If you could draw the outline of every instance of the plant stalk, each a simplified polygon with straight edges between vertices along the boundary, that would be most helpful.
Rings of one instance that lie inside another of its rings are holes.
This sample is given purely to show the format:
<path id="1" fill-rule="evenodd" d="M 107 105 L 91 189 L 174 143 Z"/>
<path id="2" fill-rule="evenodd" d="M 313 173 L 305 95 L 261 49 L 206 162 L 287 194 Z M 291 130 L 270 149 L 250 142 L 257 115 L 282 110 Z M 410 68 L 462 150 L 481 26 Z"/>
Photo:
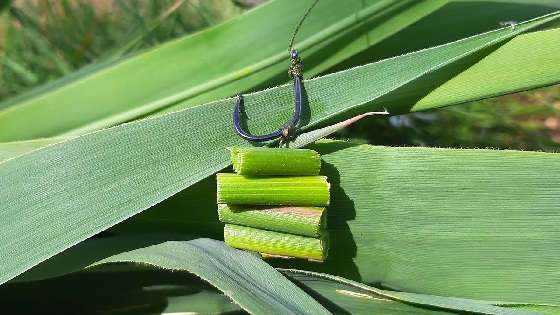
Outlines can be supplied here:
<path id="1" fill-rule="evenodd" d="M 267 254 L 310 259 L 323 261 L 326 259 L 328 251 L 328 233 L 325 231 L 320 238 L 314 238 L 297 235 L 264 230 L 248 227 L 230 224 L 226 224 L 224 230 L 224 237 L 226 244 L 232 247 L 259 252 Z"/>
<path id="2" fill-rule="evenodd" d="M 318 175 L 320 170 L 321 164 L 320 156 L 316 151 L 305 149 L 273 148 L 254 148 L 230 147 L 231 158 L 234 169 L 238 174 L 256 176 L 281 175 Z"/>
<path id="3" fill-rule="evenodd" d="M 284 205 L 307 206 L 316 206 L 320 207 L 327 206 L 330 198 L 329 193 L 330 185 L 325 176 L 262 177 L 246 177 L 242 175 L 223 173 L 217 174 L 217 199 L 218 203 L 236 204 L 243 205 Z"/>
<path id="4" fill-rule="evenodd" d="M 228 223 L 281 232 L 313 237 L 319 237 L 322 231 L 326 229 L 326 212 L 324 207 L 294 207 L 272 206 L 246 206 L 218 204 L 218 215 L 221 222 Z"/>

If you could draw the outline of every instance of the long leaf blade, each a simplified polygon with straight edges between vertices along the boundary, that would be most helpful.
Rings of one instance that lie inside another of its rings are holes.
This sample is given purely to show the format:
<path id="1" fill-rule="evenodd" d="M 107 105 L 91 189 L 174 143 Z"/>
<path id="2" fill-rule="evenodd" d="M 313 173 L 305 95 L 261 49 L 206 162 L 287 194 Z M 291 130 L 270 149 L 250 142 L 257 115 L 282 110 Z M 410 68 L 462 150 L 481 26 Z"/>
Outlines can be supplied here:
<path id="1" fill-rule="evenodd" d="M 514 315 L 531 314 L 537 313 L 512 308 L 510 309 L 485 303 L 480 301 L 448 297 L 384 290 L 369 286 L 336 276 L 301 270 L 287 269 L 279 269 L 284 274 L 298 281 L 331 295 L 331 301 L 335 302 L 340 299 L 342 294 L 346 294 L 354 297 L 374 300 L 382 298 L 427 307 L 433 307 L 454 312 L 466 312 L 480 314 Z M 349 290 L 340 289 L 340 285 L 349 287 Z M 325 288 L 331 288 L 329 293 Z M 338 296 L 331 293 L 338 292 Z M 353 303 L 349 303 L 350 308 Z"/>
<path id="2" fill-rule="evenodd" d="M 345 276 L 366 283 L 377 283 L 398 290 L 493 301 L 497 304 L 560 304 L 555 288 L 559 279 L 556 269 L 560 257 L 559 234 L 556 227 L 560 219 L 558 212 L 559 181 L 554 172 L 560 165 L 560 154 L 506 151 L 376 147 L 335 142 L 321 142 L 312 147 L 319 152 L 330 152 L 322 155 L 325 165 L 333 165 L 323 173 L 340 189 L 333 189 L 332 208 L 339 210 L 329 212 L 331 243 L 330 261 L 321 266 L 306 264 L 299 267 Z M 372 174 L 364 178 L 363 173 Z"/>
<path id="3" fill-rule="evenodd" d="M 104 264 L 128 262 L 153 266 L 173 271 L 186 271 L 196 275 L 212 284 L 244 309 L 255 314 L 328 314 L 327 310 L 273 268 L 267 264 L 256 254 L 231 248 L 222 242 L 201 238 L 189 240 L 163 241 L 166 237 L 173 239 L 186 239 L 180 236 L 158 235 L 144 236 L 124 237 L 93 240 L 80 245 L 43 266 L 27 277 L 27 281 L 34 279 L 48 278 L 80 270 L 85 267 L 92 267 Z"/>

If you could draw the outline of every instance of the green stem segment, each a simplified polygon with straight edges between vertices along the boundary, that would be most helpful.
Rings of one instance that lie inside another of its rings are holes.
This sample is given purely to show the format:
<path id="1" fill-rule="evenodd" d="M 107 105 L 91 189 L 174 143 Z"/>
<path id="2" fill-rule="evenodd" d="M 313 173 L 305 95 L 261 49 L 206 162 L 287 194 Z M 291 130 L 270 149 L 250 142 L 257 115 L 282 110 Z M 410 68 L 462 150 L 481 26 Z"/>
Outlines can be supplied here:
<path id="1" fill-rule="evenodd" d="M 328 205 L 330 200 L 329 191 L 330 185 L 325 176 L 304 176 L 282 177 L 247 177 L 240 175 L 225 173 L 219 173 L 217 176 L 217 199 L 218 203 L 236 204 L 245 205 L 281 205 L 314 206 L 323 207 Z"/>
<path id="2" fill-rule="evenodd" d="M 224 231 L 224 237 L 226 244 L 232 247 L 269 254 L 292 257 L 304 258 L 325 261 L 328 251 L 328 233 L 324 233 L 321 238 L 315 238 L 258 229 L 242 226 L 230 224 L 226 224 Z"/>
<path id="3" fill-rule="evenodd" d="M 319 237 L 322 231 L 326 230 L 326 212 L 324 207 L 298 207 L 276 206 L 246 206 L 219 204 L 218 209 L 219 218 L 222 222 L 259 228 L 269 230 L 295 234 L 313 237 Z"/>
<path id="4" fill-rule="evenodd" d="M 306 175 L 310 176 L 319 174 L 321 163 L 320 156 L 316 151 L 305 149 L 271 148 L 252 148 L 230 147 L 231 158 L 234 169 L 238 174 L 254 176 L 287 175 Z"/>

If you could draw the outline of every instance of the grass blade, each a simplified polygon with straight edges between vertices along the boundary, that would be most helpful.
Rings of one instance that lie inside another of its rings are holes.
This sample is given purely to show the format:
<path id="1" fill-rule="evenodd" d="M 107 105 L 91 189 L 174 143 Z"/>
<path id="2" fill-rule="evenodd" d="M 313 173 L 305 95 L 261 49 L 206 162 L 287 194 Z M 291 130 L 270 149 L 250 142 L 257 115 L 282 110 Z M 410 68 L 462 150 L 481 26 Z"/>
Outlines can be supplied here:
<path id="1" fill-rule="evenodd" d="M 307 314 L 324 314 L 328 313 L 323 307 L 253 253 L 233 249 L 222 242 L 209 239 L 184 240 L 185 236 L 176 236 L 171 239 L 184 239 L 180 241 L 160 241 L 165 238 L 169 239 L 170 235 L 139 236 L 113 239 L 111 238 L 89 241 L 53 259 L 28 276 L 27 280 L 48 278 L 58 275 L 80 270 L 85 267 L 91 267 L 109 263 L 129 262 L 149 265 L 172 271 L 186 271 L 196 275 L 212 284 L 244 309 L 252 313 L 265 313 L 284 314 L 288 313 Z"/>
<path id="2" fill-rule="evenodd" d="M 558 279 L 556 268 L 560 251 L 560 235 L 556 228 L 560 219 L 558 212 L 559 183 L 554 171 L 560 166 L 560 154 L 506 151 L 405 148 L 391 148 L 346 144 L 342 142 L 323 142 L 310 147 L 319 152 L 332 152 L 321 156 L 327 166 L 323 174 L 333 180 L 332 208 L 337 210 L 328 212 L 329 231 L 331 235 L 331 259 L 321 266 L 291 263 L 291 268 L 314 270 L 343 276 L 366 283 L 381 283 L 385 286 L 398 290 L 459 297 L 513 304 L 538 304 L 559 305 L 560 301 L 554 292 Z M 371 174 L 366 180 L 364 173 Z"/>
<path id="3" fill-rule="evenodd" d="M 290 269 L 280 269 L 281 272 L 290 278 L 309 286 L 313 289 L 318 290 L 323 294 L 330 293 L 329 300 L 335 303 L 341 300 L 342 293 L 358 298 L 374 300 L 377 299 L 386 299 L 429 308 L 433 307 L 453 312 L 464 312 L 480 314 L 512 315 L 535 314 L 534 312 L 521 310 L 513 308 L 507 308 L 483 303 L 479 301 L 421 294 L 391 291 L 379 289 L 339 277 L 307 271 Z M 325 287 L 330 289 L 331 292 L 326 292 Z M 341 285 L 348 288 L 340 289 Z M 352 307 L 354 303 L 352 303 L 348 306 Z M 377 303 L 370 303 L 374 305 Z"/>

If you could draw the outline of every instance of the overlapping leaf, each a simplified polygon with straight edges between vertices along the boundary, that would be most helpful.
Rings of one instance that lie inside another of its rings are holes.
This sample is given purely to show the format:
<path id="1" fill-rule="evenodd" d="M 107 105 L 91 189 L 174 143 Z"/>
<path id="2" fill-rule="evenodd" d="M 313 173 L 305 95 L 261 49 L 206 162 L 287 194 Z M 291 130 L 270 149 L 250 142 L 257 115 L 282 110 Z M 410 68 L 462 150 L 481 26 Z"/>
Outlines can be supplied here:
<path id="1" fill-rule="evenodd" d="M 323 307 L 254 254 L 231 248 L 221 242 L 208 239 L 201 239 L 161 242 L 170 235 L 139 235 L 131 237 L 119 237 L 87 241 L 39 266 L 23 280 L 48 278 L 110 263 L 125 262 L 150 265 L 168 270 L 191 272 L 208 281 L 226 294 L 244 309 L 252 313 L 295 314 L 316 314 L 328 312 Z M 281 270 L 285 275 L 320 301 L 333 313 L 341 312 L 363 313 L 366 306 L 369 311 L 386 312 L 433 314 L 451 312 L 469 312 L 487 314 L 528 314 L 528 312 L 495 306 L 478 301 L 410 293 L 381 290 L 338 277 L 299 270 Z M 4 289 L 4 296 L 13 294 L 9 287 Z M 173 239 L 182 239 L 176 235 Z"/>
<path id="2" fill-rule="evenodd" d="M 108 266 L 103 268 L 104 272 L 89 272 L 38 282 L 16 283 L 10 284 L 0 287 L 0 302 L 3 303 L 5 312 L 21 314 L 90 314 L 95 313 L 144 314 L 224 314 L 240 313 L 243 309 L 231 301 L 231 299 L 196 276 L 186 272 L 143 270 L 138 269 L 121 271 L 115 270 L 118 266 Z"/>
<path id="3" fill-rule="evenodd" d="M 125 237 L 94 240 L 77 247 L 36 270 L 28 279 L 47 278 L 80 270 L 84 268 L 108 263 L 129 262 L 154 266 L 168 270 L 191 272 L 212 284 L 244 309 L 255 314 L 328 314 L 327 310 L 270 266 L 261 260 L 258 255 L 229 247 L 222 242 L 209 239 L 191 239 L 179 236 L 161 235 L 143 235 L 139 237 Z M 177 239 L 174 241 L 161 241 L 165 239 Z"/>
<path id="4" fill-rule="evenodd" d="M 480 301 L 456 298 L 384 290 L 369 286 L 336 276 L 300 270 L 288 269 L 280 269 L 281 272 L 297 283 L 301 284 L 313 292 L 319 300 L 323 299 L 352 314 L 370 314 L 374 309 L 376 313 L 430 314 L 451 312 L 453 313 L 462 312 L 481 314 L 534 314 L 533 312 L 512 308 L 507 308 L 484 303 Z"/>
<path id="5" fill-rule="evenodd" d="M 79 134 L 131 120 L 155 111 L 168 112 L 236 94 L 242 91 L 286 82 L 286 42 L 301 13 L 309 3 L 277 0 L 234 20 L 202 33 L 181 39 L 157 48 L 147 53 L 120 60 L 105 60 L 78 73 L 1 104 L 0 108 L 12 107 L 0 112 L 0 142 L 66 134 Z M 560 6 L 553 1 L 467 1 L 429 0 L 339 1 L 323 0 L 305 23 L 296 41 L 298 49 L 303 49 L 306 78 L 325 71 L 344 60 L 336 69 L 344 69 L 400 54 L 441 44 L 494 29 L 503 21 L 521 21 L 551 12 Z"/>
<path id="6" fill-rule="evenodd" d="M 288 79 L 286 72 L 287 53 L 286 49 L 291 32 L 310 2 L 282 0 L 270 2 L 238 18 L 200 33 L 171 42 L 117 63 L 110 67 L 95 67 L 92 75 L 60 80 L 62 84 L 54 84 L 52 90 L 43 89 L 20 99 L 20 103 L 14 104 L 0 112 L 0 141 L 9 141 L 68 134 L 80 134 L 131 120 L 184 100 L 180 107 L 187 107 L 233 95 L 270 81 L 283 82 Z M 319 56 L 307 58 L 306 75 L 313 75 L 398 31 L 445 4 L 447 0 L 412 1 L 384 0 L 350 1 L 323 0 L 317 6 L 298 35 L 298 48 L 307 49 L 303 54 L 314 55 L 327 49 L 331 52 L 329 57 Z M 371 25 L 378 27 L 372 32 Z"/>

